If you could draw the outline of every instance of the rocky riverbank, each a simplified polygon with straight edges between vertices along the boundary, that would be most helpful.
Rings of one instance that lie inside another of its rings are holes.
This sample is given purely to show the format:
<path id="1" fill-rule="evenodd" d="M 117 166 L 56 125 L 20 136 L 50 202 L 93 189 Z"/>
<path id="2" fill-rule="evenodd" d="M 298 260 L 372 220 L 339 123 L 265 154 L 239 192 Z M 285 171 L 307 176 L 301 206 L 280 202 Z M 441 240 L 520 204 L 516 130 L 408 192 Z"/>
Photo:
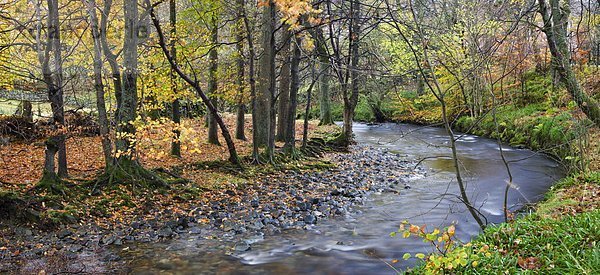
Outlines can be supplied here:
<path id="1" fill-rule="evenodd" d="M 185 209 L 168 207 L 162 208 L 155 205 L 143 215 L 130 222 L 106 224 L 72 224 L 52 232 L 45 232 L 30 228 L 18 227 L 5 231 L 4 239 L 10 242 L 10 247 L 0 247 L 0 271 L 11 272 L 18 270 L 24 273 L 38 272 L 42 270 L 49 272 L 110 272 L 126 270 L 118 251 L 132 244 L 148 243 L 193 236 L 199 238 L 224 240 L 234 244 L 227 253 L 239 253 L 249 250 L 256 237 L 262 238 L 291 229 L 310 229 L 325 219 L 345 215 L 353 210 L 353 206 L 362 203 L 371 192 L 407 192 L 410 178 L 425 171 L 413 170 L 413 164 L 397 154 L 383 150 L 364 147 L 354 147 L 351 153 L 335 153 L 324 156 L 334 167 L 325 170 L 285 171 L 258 175 L 245 186 L 214 191 L 206 195 L 212 199 L 188 204 Z"/>

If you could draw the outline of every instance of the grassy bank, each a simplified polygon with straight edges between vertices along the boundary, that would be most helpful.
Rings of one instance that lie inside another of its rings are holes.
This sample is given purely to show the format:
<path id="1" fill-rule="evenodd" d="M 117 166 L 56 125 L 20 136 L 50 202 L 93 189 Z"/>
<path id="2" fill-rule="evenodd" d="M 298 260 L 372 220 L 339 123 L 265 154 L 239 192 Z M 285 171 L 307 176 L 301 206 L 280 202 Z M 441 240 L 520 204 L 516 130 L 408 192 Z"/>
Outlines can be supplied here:
<path id="1" fill-rule="evenodd" d="M 471 242 L 464 244 L 455 243 L 447 247 L 444 253 L 424 256 L 422 264 L 409 272 L 415 274 L 513 274 L 518 273 L 533 274 L 600 274 L 600 178 L 600 141 L 598 129 L 590 124 L 574 106 L 554 107 L 548 102 L 521 105 L 517 104 L 498 107 L 495 117 L 490 113 L 480 118 L 462 116 L 455 121 L 454 127 L 460 131 L 501 140 L 514 146 L 527 148 L 553 156 L 569 169 L 569 176 L 554 185 L 543 200 L 528 211 L 527 215 L 521 215 L 510 222 L 489 227 Z M 443 247 L 448 241 L 442 240 L 437 245 Z"/>
<path id="2" fill-rule="evenodd" d="M 568 168 L 584 170 L 591 162 L 589 155 L 583 154 L 590 145 L 590 136 L 591 122 L 581 118 L 581 114 L 574 108 L 556 108 L 544 103 L 536 103 L 523 106 L 509 105 L 499 107 L 496 111 L 496 115 L 488 114 L 480 118 L 465 116 L 458 118 L 453 127 L 459 131 L 502 140 L 512 146 L 526 148 L 553 156 Z"/>
<path id="3" fill-rule="evenodd" d="M 598 196 L 600 196 L 600 172 L 592 172 L 568 177 L 557 183 L 547 195 L 545 200 L 537 205 L 534 211 L 525 216 L 510 222 L 488 228 L 472 242 L 451 248 L 446 254 L 440 257 L 436 255 L 425 258 L 424 263 L 409 273 L 416 274 L 440 274 L 444 273 L 467 274 L 528 274 L 532 273 L 551 274 L 598 274 L 600 270 L 600 213 Z"/>

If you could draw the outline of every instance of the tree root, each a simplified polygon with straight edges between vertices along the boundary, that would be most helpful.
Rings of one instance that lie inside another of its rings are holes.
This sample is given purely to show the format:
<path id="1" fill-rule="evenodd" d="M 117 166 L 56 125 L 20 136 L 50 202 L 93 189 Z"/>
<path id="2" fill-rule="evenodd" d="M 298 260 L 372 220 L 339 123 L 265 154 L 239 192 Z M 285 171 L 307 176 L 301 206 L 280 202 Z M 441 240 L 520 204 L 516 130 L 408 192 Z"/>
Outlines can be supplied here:
<path id="1" fill-rule="evenodd" d="M 33 189 L 37 191 L 38 190 L 44 190 L 52 194 L 65 196 L 66 194 L 65 190 L 66 188 L 64 184 L 65 183 L 56 173 L 52 172 L 44 171 L 41 179 L 36 185 Z"/>
<path id="2" fill-rule="evenodd" d="M 91 191 L 91 194 L 97 194 L 99 188 L 116 184 L 140 186 L 140 187 L 159 188 L 164 188 L 169 189 L 170 187 L 167 182 L 153 172 L 142 167 L 137 161 L 124 159 L 119 161 L 115 164 L 107 167 L 104 173 L 98 177 Z"/>

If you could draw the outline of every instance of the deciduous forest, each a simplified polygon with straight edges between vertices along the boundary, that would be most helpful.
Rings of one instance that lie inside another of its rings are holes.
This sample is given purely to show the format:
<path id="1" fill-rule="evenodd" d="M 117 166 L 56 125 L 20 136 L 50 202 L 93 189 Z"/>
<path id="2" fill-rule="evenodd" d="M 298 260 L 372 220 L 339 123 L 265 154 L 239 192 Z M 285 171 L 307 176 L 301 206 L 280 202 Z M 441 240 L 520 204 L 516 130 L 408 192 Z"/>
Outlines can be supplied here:
<path id="1" fill-rule="evenodd" d="M 600 274 L 600 1 L 563 0 L 0 0 L 0 273 L 15 274 L 325 274 L 521 274 Z"/>

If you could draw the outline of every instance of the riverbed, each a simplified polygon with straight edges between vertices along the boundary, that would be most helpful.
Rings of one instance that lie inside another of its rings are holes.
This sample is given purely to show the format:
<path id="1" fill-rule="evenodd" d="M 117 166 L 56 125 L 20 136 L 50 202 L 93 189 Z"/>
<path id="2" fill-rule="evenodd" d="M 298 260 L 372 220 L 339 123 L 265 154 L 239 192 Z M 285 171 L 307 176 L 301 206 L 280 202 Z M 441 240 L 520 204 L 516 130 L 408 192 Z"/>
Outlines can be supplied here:
<path id="1" fill-rule="evenodd" d="M 212 238 L 205 235 L 185 234 L 174 240 L 119 248 L 130 273 L 156 273 L 165 271 L 177 274 L 219 273 L 224 274 L 394 274 L 394 268 L 401 270 L 416 264 L 415 260 L 403 261 L 401 256 L 405 253 L 430 252 L 432 248 L 415 238 L 390 237 L 389 233 L 397 230 L 400 223 L 404 220 L 433 229 L 455 224 L 457 237 L 466 241 L 480 233 L 480 229 L 457 197 L 458 191 L 447 137 L 443 129 L 402 124 L 387 124 L 369 125 L 357 123 L 353 126 L 358 146 L 373 148 L 389 152 L 422 169 L 423 173 L 403 180 L 403 184 L 391 184 L 385 192 L 372 192 L 341 215 L 299 228 L 293 227 L 274 234 L 258 234 L 243 238 L 248 247 L 238 248 L 239 242 L 230 236 Z M 499 223 L 504 220 L 503 211 L 504 191 L 509 177 L 501 159 L 499 146 L 495 140 L 469 135 L 460 135 L 457 145 L 467 188 L 472 203 L 484 214 L 490 224 Z M 554 182 L 564 176 L 561 166 L 543 154 L 504 145 L 503 151 L 508 161 L 514 179 L 508 195 L 508 204 L 512 212 L 543 199 L 544 194 Z M 392 264 L 393 259 L 400 259 L 397 263 Z"/>

